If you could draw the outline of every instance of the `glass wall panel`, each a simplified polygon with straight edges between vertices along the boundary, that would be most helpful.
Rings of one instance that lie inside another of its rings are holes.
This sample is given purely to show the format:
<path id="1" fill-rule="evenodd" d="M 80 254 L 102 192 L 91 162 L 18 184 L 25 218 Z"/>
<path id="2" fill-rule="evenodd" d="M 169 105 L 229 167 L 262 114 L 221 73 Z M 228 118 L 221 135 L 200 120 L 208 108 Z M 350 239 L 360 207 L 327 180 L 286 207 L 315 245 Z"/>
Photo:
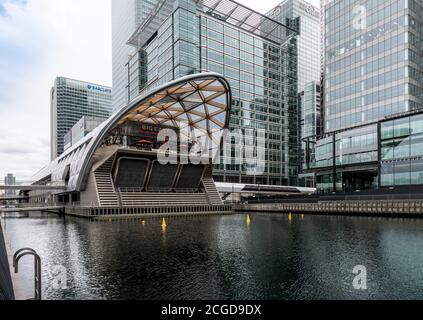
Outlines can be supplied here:
<path id="1" fill-rule="evenodd" d="M 382 186 L 393 186 L 414 185 L 423 184 L 423 115 L 420 114 L 409 117 L 405 117 L 391 121 L 387 121 L 381 124 L 382 137 L 381 146 L 381 170 L 382 168 L 381 178 Z M 393 135 L 391 134 L 393 127 Z M 391 177 L 393 171 L 393 179 Z"/>
<path id="2" fill-rule="evenodd" d="M 411 117 L 410 124 L 411 130 L 411 134 L 416 134 L 423 133 L 423 114 L 421 115 L 419 115 Z"/>
<path id="3" fill-rule="evenodd" d="M 395 137 L 399 137 L 406 136 L 410 134 L 410 118 L 406 117 L 407 118 L 402 118 L 394 121 L 394 131 Z"/>
<path id="4" fill-rule="evenodd" d="M 410 162 L 406 161 L 403 163 L 398 161 L 395 165 L 395 185 L 399 186 L 404 185 L 410 185 L 411 181 L 410 164 Z"/>
<path id="5" fill-rule="evenodd" d="M 382 140 L 389 139 L 394 137 L 394 125 L 393 121 L 389 121 L 381 124 L 381 138 Z"/>
<path id="6" fill-rule="evenodd" d="M 381 165 L 381 186 L 393 186 L 394 184 L 394 165 L 391 163 L 385 163 Z"/>
<path id="7" fill-rule="evenodd" d="M 419 135 L 415 136 L 412 136 L 411 139 L 411 151 L 410 156 L 415 157 L 423 157 L 423 135 Z"/>
<path id="8" fill-rule="evenodd" d="M 391 140 L 387 141 L 383 141 L 381 145 L 381 156 L 382 160 L 390 160 L 394 159 L 394 142 Z"/>
<path id="9" fill-rule="evenodd" d="M 410 156 L 410 139 L 408 138 L 404 139 L 396 139 L 394 143 L 395 144 L 394 153 L 394 158 L 398 159 L 399 158 L 406 158 Z"/>
<path id="10" fill-rule="evenodd" d="M 423 160 L 416 160 L 411 163 L 411 184 L 414 185 L 423 184 Z"/>

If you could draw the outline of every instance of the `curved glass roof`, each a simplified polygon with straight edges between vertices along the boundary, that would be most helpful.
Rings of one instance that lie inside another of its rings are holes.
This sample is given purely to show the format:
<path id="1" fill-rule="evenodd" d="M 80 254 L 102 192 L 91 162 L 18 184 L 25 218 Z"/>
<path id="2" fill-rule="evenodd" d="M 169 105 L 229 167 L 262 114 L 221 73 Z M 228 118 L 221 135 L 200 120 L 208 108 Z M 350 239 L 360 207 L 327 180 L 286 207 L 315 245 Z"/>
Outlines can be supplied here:
<path id="1" fill-rule="evenodd" d="M 228 128 L 231 102 L 232 98 L 229 84 L 221 75 L 213 73 L 204 73 L 189 76 L 173 81 L 144 94 L 116 113 L 63 155 L 37 174 L 33 181 L 39 181 L 50 174 L 52 178 L 52 183 L 60 183 L 69 172 L 68 191 L 80 191 L 91 164 L 94 154 L 101 146 L 104 140 L 113 129 L 130 121 L 135 121 L 177 128 L 180 134 L 193 143 L 201 146 L 201 150 L 211 151 L 215 156 L 215 151 L 219 150 L 223 137 L 224 129 Z"/>
<path id="2" fill-rule="evenodd" d="M 128 121 L 135 121 L 179 128 L 181 133 L 194 142 L 199 142 L 199 138 L 208 138 L 211 143 L 211 150 L 220 146 L 222 132 L 227 126 L 229 106 L 230 106 L 229 86 L 219 78 L 213 77 L 196 80 L 188 81 L 156 93 L 135 106 L 119 120 L 118 125 L 121 125 Z"/>

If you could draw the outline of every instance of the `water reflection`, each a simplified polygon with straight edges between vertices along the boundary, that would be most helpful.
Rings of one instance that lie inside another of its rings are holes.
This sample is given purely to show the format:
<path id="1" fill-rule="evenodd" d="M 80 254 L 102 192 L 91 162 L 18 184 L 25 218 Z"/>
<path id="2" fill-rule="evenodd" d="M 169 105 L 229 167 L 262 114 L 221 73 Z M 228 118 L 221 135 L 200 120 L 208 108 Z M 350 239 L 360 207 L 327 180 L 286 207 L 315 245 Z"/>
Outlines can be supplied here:
<path id="1" fill-rule="evenodd" d="M 35 248 L 43 259 L 43 296 L 47 299 L 419 299 L 423 298 L 423 220 L 382 219 L 312 216 L 275 215 L 259 214 L 211 217 L 116 221 L 101 221 L 97 222 L 39 214 L 24 218 L 7 220 L 7 231 L 14 250 L 26 247 Z M 369 291 L 355 291 L 352 285 L 354 277 L 352 270 L 356 265 L 365 265 L 368 271 Z M 52 284 L 58 265 L 67 269 L 68 289 L 56 290 Z M 23 261 L 22 271 L 28 297 L 32 295 L 32 261 Z"/>

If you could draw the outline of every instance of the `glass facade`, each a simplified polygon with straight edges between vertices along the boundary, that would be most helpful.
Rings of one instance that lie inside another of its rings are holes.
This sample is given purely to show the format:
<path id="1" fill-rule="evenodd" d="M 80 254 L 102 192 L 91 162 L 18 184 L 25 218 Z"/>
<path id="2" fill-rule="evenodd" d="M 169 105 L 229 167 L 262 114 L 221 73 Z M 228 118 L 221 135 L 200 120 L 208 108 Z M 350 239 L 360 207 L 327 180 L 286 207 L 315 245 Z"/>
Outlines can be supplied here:
<path id="1" fill-rule="evenodd" d="M 52 122 L 51 127 L 51 158 L 54 159 L 62 154 L 64 150 L 64 137 L 69 131 L 82 117 L 87 116 L 106 119 L 111 115 L 112 107 L 112 88 L 93 84 L 66 78 L 60 77 L 56 79 L 54 87 L 52 88 L 51 103 Z"/>
<path id="2" fill-rule="evenodd" d="M 128 89 L 128 58 L 137 55 L 137 51 L 132 47 L 127 44 L 128 39 L 135 31 L 141 23 L 145 21 L 148 15 L 158 2 L 158 0 L 112 0 L 112 43 L 113 85 L 113 107 L 114 111 L 122 107 L 127 104 L 130 93 Z M 138 63 L 137 59 L 131 63 Z M 134 64 L 132 66 L 134 71 Z M 133 74 L 132 76 L 138 76 Z"/>
<path id="3" fill-rule="evenodd" d="M 264 174 L 250 176 L 246 174 L 248 169 L 242 162 L 241 155 L 235 151 L 239 146 L 230 145 L 224 152 L 232 158 L 215 166 L 215 177 L 217 181 L 281 185 L 298 185 L 298 122 L 297 47 L 295 37 L 282 44 L 246 31 L 218 17 L 203 12 L 190 0 L 173 1 L 174 11 L 161 25 L 154 38 L 144 45 L 142 49 L 147 51 L 147 89 L 186 75 L 202 72 L 216 72 L 225 76 L 230 83 L 233 95 L 230 130 L 264 130 L 266 135 L 266 166 Z M 268 28 L 264 22 L 263 29 Z M 286 28 L 285 34 L 289 33 Z"/>
<path id="4" fill-rule="evenodd" d="M 145 50 L 141 50 L 132 56 L 131 56 L 128 62 L 128 82 L 129 82 L 128 86 L 129 101 L 130 101 L 137 97 L 142 89 L 144 88 L 147 83 L 147 53 Z"/>
<path id="5" fill-rule="evenodd" d="M 419 185 L 423 184 L 423 114 L 416 114 L 418 115 L 409 116 L 387 121 L 381 123 L 381 187 L 389 187 L 409 185 Z"/>
<path id="6" fill-rule="evenodd" d="M 301 172 L 315 168 L 316 158 L 316 146 L 317 136 L 320 136 L 321 132 L 321 85 L 315 82 L 311 82 L 305 87 L 304 91 L 299 94 L 300 130 L 300 135 L 301 139 L 300 143 L 301 147 Z M 300 173 L 301 186 L 314 187 L 315 185 L 315 178 L 314 173 Z"/>
<path id="7" fill-rule="evenodd" d="M 321 120 L 320 112 L 321 100 L 321 89 L 320 85 L 321 79 L 321 31 L 320 10 L 317 8 L 302 0 L 285 0 L 267 14 L 277 21 L 298 30 L 295 43 L 297 47 L 298 63 L 297 61 L 298 79 L 299 105 L 300 120 L 298 136 L 299 140 L 301 159 L 299 170 L 300 186 L 315 187 L 314 174 L 303 172 L 304 169 L 309 169 L 314 164 L 316 136 L 320 134 Z"/>
<path id="8" fill-rule="evenodd" d="M 421 45 L 423 39 L 422 24 L 423 2 L 414 0 L 324 0 L 324 39 L 325 43 L 324 88 L 324 130 L 325 138 L 317 141 L 316 169 L 318 176 L 318 191 L 360 190 L 391 186 L 413 184 L 411 180 L 412 172 L 418 172 L 418 160 L 412 168 L 411 152 L 417 152 L 411 145 L 411 134 L 402 135 L 402 131 L 407 132 L 411 120 L 401 119 L 384 122 L 388 118 L 396 115 L 412 113 L 423 108 L 422 62 L 423 54 Z M 345 141 L 345 137 L 340 139 L 340 135 L 351 137 L 351 141 Z"/>
<path id="9" fill-rule="evenodd" d="M 217 179 L 229 182 L 240 182 L 261 184 L 292 185 L 297 185 L 297 139 L 296 128 L 297 115 L 296 106 L 297 102 L 296 53 L 296 47 L 294 42 L 282 47 L 223 23 L 213 18 L 203 15 L 201 19 L 201 63 L 202 71 L 212 71 L 222 74 L 229 80 L 233 95 L 233 102 L 231 120 L 231 129 L 262 129 L 266 131 L 266 171 L 264 175 L 255 177 L 246 176 L 246 169 L 237 164 L 217 166 L 215 172 Z M 231 159 L 235 164 L 237 159 Z M 235 148 L 230 145 L 226 148 Z"/>
<path id="10" fill-rule="evenodd" d="M 358 164 L 370 162 L 374 162 L 378 160 L 377 151 L 377 141 L 378 137 L 377 130 L 377 124 L 343 132 L 337 133 L 335 141 L 335 152 L 336 160 L 335 164 L 338 166 L 342 166 L 354 164 Z"/>
<path id="11" fill-rule="evenodd" d="M 378 188 L 378 175 L 377 171 L 378 153 L 378 125 L 374 124 L 369 126 L 359 127 L 351 130 L 341 131 L 327 137 L 318 141 L 316 149 L 316 162 L 314 168 L 318 170 L 317 177 L 317 188 L 319 192 L 348 191 L 353 191 Z"/>
<path id="12" fill-rule="evenodd" d="M 325 127 L 326 133 L 380 120 L 386 116 L 415 109 L 422 106 L 422 85 L 418 82 L 422 71 L 421 59 L 422 55 L 419 45 L 422 41 L 421 24 L 422 2 L 413 0 L 339 0 L 330 2 L 324 7 L 325 15 Z"/>
<path id="13" fill-rule="evenodd" d="M 298 84 L 299 92 L 304 91 L 306 86 L 311 82 L 315 82 L 320 83 L 321 79 L 321 32 L 320 9 L 315 7 L 307 2 L 302 0 L 286 0 L 281 3 L 268 14 L 273 19 L 298 30 L 297 42 L 298 50 Z"/>

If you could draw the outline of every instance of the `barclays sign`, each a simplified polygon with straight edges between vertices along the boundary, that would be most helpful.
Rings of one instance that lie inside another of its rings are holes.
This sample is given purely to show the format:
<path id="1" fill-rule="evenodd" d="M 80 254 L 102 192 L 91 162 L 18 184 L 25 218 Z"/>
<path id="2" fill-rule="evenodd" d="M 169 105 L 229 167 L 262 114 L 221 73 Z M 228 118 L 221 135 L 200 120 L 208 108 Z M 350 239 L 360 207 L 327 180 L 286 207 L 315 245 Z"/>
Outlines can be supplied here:
<path id="1" fill-rule="evenodd" d="M 89 84 L 87 86 L 88 91 L 95 91 L 105 93 L 111 93 L 112 91 L 111 89 L 95 85 Z"/>

